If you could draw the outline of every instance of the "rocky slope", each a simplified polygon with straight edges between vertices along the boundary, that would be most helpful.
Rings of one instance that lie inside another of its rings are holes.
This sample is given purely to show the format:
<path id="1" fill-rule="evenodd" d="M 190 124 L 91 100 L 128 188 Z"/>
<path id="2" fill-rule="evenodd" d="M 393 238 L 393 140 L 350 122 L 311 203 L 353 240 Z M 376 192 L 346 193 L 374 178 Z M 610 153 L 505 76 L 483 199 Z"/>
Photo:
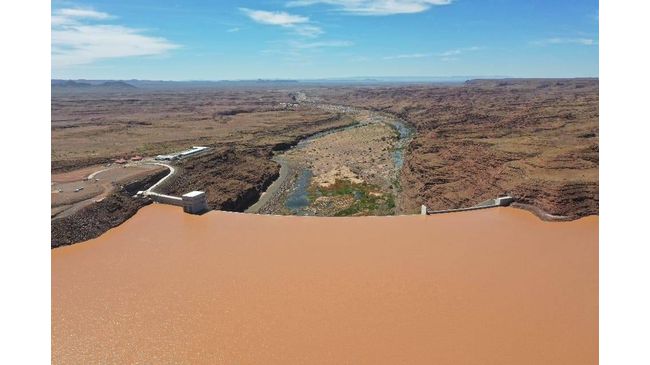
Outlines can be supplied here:
<path id="1" fill-rule="evenodd" d="M 270 146 L 265 149 L 249 149 L 233 147 L 219 147 L 207 154 L 186 160 L 181 162 L 181 171 L 170 183 L 159 189 L 169 194 L 180 195 L 195 190 L 201 190 L 206 192 L 209 208 L 230 211 L 242 211 L 256 202 L 260 195 L 273 180 L 278 176 L 279 166 L 271 160 Z"/>
<path id="2" fill-rule="evenodd" d="M 152 202 L 147 199 L 136 199 L 132 196 L 139 191 L 148 188 L 169 172 L 165 170 L 141 179 L 128 182 L 119 190 L 97 203 L 92 204 L 69 216 L 51 220 L 51 244 L 52 248 L 88 240 L 97 237 L 108 230 L 119 225 L 131 217 L 142 207 Z"/>
<path id="3" fill-rule="evenodd" d="M 414 212 L 421 203 L 435 209 L 467 207 L 502 194 L 511 194 L 521 206 L 529 208 L 545 219 L 572 219 L 598 213 L 598 79 L 545 80 L 478 80 L 455 86 L 419 86 L 312 90 L 323 100 L 385 111 L 401 117 L 416 128 L 417 134 L 408 149 L 401 180 L 405 200 Z"/>
<path id="4" fill-rule="evenodd" d="M 337 115 L 330 117 L 312 121 L 307 121 L 298 125 L 279 129 L 275 131 L 269 130 L 264 134 L 273 138 L 242 141 L 238 144 L 216 143 L 208 153 L 197 157 L 184 160 L 179 163 L 180 171 L 169 183 L 162 186 L 160 190 L 166 193 L 180 195 L 193 190 L 201 190 L 206 192 L 210 208 L 231 211 L 243 211 L 256 202 L 261 194 L 278 176 L 280 166 L 271 159 L 274 151 L 286 150 L 302 139 L 313 134 L 352 124 L 355 120 L 343 115 Z"/>

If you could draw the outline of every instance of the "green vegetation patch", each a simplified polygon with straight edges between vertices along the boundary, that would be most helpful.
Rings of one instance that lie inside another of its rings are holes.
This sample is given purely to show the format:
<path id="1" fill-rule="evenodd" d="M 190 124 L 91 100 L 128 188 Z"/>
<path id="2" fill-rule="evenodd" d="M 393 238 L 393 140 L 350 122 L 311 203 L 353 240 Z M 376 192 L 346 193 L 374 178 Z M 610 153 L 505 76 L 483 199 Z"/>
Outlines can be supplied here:
<path id="1" fill-rule="evenodd" d="M 344 207 L 335 208 L 331 215 L 336 216 L 371 215 L 390 215 L 394 214 L 395 202 L 393 194 L 389 193 L 383 192 L 377 186 L 365 183 L 354 183 L 348 180 L 337 179 L 335 183 L 327 187 L 312 185 L 309 190 L 309 198 L 312 203 L 320 197 L 324 197 L 333 198 L 342 201 L 352 201 L 352 204 L 348 204 Z"/>

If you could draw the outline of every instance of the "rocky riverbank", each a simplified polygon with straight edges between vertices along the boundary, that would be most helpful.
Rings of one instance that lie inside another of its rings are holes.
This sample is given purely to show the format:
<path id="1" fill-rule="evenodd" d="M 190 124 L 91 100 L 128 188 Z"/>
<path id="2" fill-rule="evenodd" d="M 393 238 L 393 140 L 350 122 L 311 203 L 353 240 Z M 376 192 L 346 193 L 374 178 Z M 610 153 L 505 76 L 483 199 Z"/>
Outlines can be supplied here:
<path id="1" fill-rule="evenodd" d="M 396 205 L 399 189 L 398 180 L 401 166 L 403 149 L 410 139 L 410 134 L 400 122 L 380 114 L 357 109 L 345 108 L 358 121 L 356 125 L 311 137 L 301 142 L 295 147 L 275 157 L 276 161 L 280 162 L 286 170 L 283 178 L 269 189 L 264 204 L 250 211 L 268 214 L 307 215 L 326 216 L 373 215 L 387 215 L 398 214 L 400 207 Z M 331 109 L 335 106 L 326 106 Z"/>
<path id="2" fill-rule="evenodd" d="M 416 130 L 415 137 L 406 150 L 404 168 L 400 179 L 405 212 L 416 212 L 422 203 L 435 210 L 468 207 L 503 194 L 512 195 L 517 202 L 533 207 L 540 217 L 561 216 L 568 220 L 599 213 L 598 183 L 599 141 L 598 79 L 513 79 L 509 80 L 478 80 L 456 85 L 429 85 L 396 87 L 315 89 L 309 92 L 324 102 L 341 104 L 389 113 L 409 122 Z"/>
<path id="3" fill-rule="evenodd" d="M 253 133 L 246 134 L 246 139 L 237 143 L 216 143 L 210 145 L 210 150 L 202 155 L 181 160 L 174 163 L 177 173 L 156 190 L 159 192 L 176 195 L 180 195 L 193 190 L 205 191 L 211 209 L 242 212 L 255 203 L 266 189 L 278 176 L 280 166 L 271 159 L 274 151 L 285 149 L 314 134 L 348 126 L 355 122 L 345 115 L 334 115 L 325 118 L 304 121 L 296 126 L 286 126 L 266 131 L 255 140 Z M 134 199 L 132 195 L 154 183 L 167 173 L 166 169 L 157 179 L 143 184 L 125 184 L 125 188 L 83 209 L 68 217 L 52 220 L 51 226 L 52 238 L 51 243 L 52 247 L 76 243 L 96 237 L 129 219 L 140 208 L 150 202 L 142 199 Z"/>

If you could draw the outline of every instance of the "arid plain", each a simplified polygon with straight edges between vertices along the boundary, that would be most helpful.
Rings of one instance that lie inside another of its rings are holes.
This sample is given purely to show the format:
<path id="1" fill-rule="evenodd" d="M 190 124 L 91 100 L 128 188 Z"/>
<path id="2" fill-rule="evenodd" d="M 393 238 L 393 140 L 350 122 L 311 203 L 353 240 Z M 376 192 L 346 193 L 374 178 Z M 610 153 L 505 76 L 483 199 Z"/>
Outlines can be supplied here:
<path id="1" fill-rule="evenodd" d="M 139 89 L 113 86 L 103 89 L 52 88 L 52 363 L 180 363 L 533 364 L 594 364 L 598 359 L 598 79 L 544 80 L 479 80 L 456 84 L 364 85 L 269 84 L 226 87 Z M 186 214 L 182 208 L 153 202 L 148 190 L 173 197 L 197 190 L 206 192 L 209 211 L 199 215 Z M 513 198 L 513 205 L 442 214 L 420 215 L 422 204 L 434 210 L 472 207 L 505 194 Z M 167 160 L 165 156 L 194 146 L 208 147 L 186 157 Z"/>
<path id="2" fill-rule="evenodd" d="M 272 158 L 318 132 L 335 131 L 307 147 L 328 152 L 327 163 L 302 159 L 310 168 L 317 162 L 322 176 L 314 176 L 314 181 L 341 178 L 332 190 L 311 184 L 304 195 L 310 205 L 302 210 L 318 215 L 374 215 L 416 213 L 422 203 L 433 209 L 462 208 L 505 194 L 515 197 L 515 206 L 527 209 L 547 220 L 569 220 L 598 213 L 598 79 L 519 80 L 477 80 L 459 84 L 389 85 L 309 85 L 291 84 L 236 87 L 144 89 L 139 88 L 92 90 L 53 87 L 52 106 L 52 176 L 136 156 L 150 157 L 198 145 L 211 147 L 208 153 L 177 163 L 179 172 L 161 188 L 164 193 L 180 194 L 193 190 L 206 191 L 210 208 L 240 212 L 250 208 L 280 175 L 280 164 Z M 151 182 L 118 185 L 110 195 L 74 215 L 58 218 L 52 213 L 53 247 L 90 239 L 123 222 L 147 202 L 130 199 L 131 195 Z M 402 123 L 412 131 L 403 146 L 398 146 L 399 132 L 389 133 L 383 121 L 366 128 L 356 128 L 360 133 L 342 130 L 370 117 L 383 118 Z M 283 214 L 293 213 L 275 198 L 265 211 Z M 284 185 L 292 189 L 300 176 L 297 170 Z M 389 155 L 399 149 L 400 157 L 391 163 Z M 327 139 L 349 147 L 335 148 Z"/>

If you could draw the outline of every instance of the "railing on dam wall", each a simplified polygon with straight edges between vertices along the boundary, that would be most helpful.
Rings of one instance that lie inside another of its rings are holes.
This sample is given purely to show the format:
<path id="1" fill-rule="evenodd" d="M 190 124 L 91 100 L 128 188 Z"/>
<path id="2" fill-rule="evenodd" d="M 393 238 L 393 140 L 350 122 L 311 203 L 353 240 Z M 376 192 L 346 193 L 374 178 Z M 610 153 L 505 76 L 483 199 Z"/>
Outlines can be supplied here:
<path id="1" fill-rule="evenodd" d="M 142 192 L 142 196 L 150 197 L 154 201 L 158 203 L 173 205 L 183 207 L 184 212 L 192 214 L 199 214 L 209 210 L 206 196 L 204 191 L 193 191 L 188 193 L 187 193 L 180 197 L 162 194 L 150 192 Z"/>
<path id="2" fill-rule="evenodd" d="M 488 200 L 471 207 L 453 209 L 439 210 L 431 210 L 426 207 L 426 205 L 421 205 L 421 215 L 427 215 L 457 212 L 476 210 L 502 206 L 507 206 L 514 202 L 514 198 L 510 196 L 505 196 L 492 199 Z"/>
<path id="3" fill-rule="evenodd" d="M 180 197 L 162 194 L 151 192 L 146 194 L 146 196 L 150 197 L 153 201 L 164 204 L 174 205 L 179 206 L 183 206 L 183 199 Z"/>
<path id="4" fill-rule="evenodd" d="M 157 193 L 153 191 L 174 174 L 176 170 L 170 165 L 159 163 L 150 163 L 152 164 L 159 165 L 167 168 L 170 170 L 168 174 L 150 187 L 144 191 L 139 191 L 136 195 L 136 197 L 148 197 L 155 202 L 165 204 L 179 206 L 183 207 L 184 212 L 192 214 L 199 214 L 209 210 L 207 199 L 204 191 L 193 191 L 185 194 L 180 197 Z M 202 149 L 206 149 L 206 147 L 201 147 Z"/>

